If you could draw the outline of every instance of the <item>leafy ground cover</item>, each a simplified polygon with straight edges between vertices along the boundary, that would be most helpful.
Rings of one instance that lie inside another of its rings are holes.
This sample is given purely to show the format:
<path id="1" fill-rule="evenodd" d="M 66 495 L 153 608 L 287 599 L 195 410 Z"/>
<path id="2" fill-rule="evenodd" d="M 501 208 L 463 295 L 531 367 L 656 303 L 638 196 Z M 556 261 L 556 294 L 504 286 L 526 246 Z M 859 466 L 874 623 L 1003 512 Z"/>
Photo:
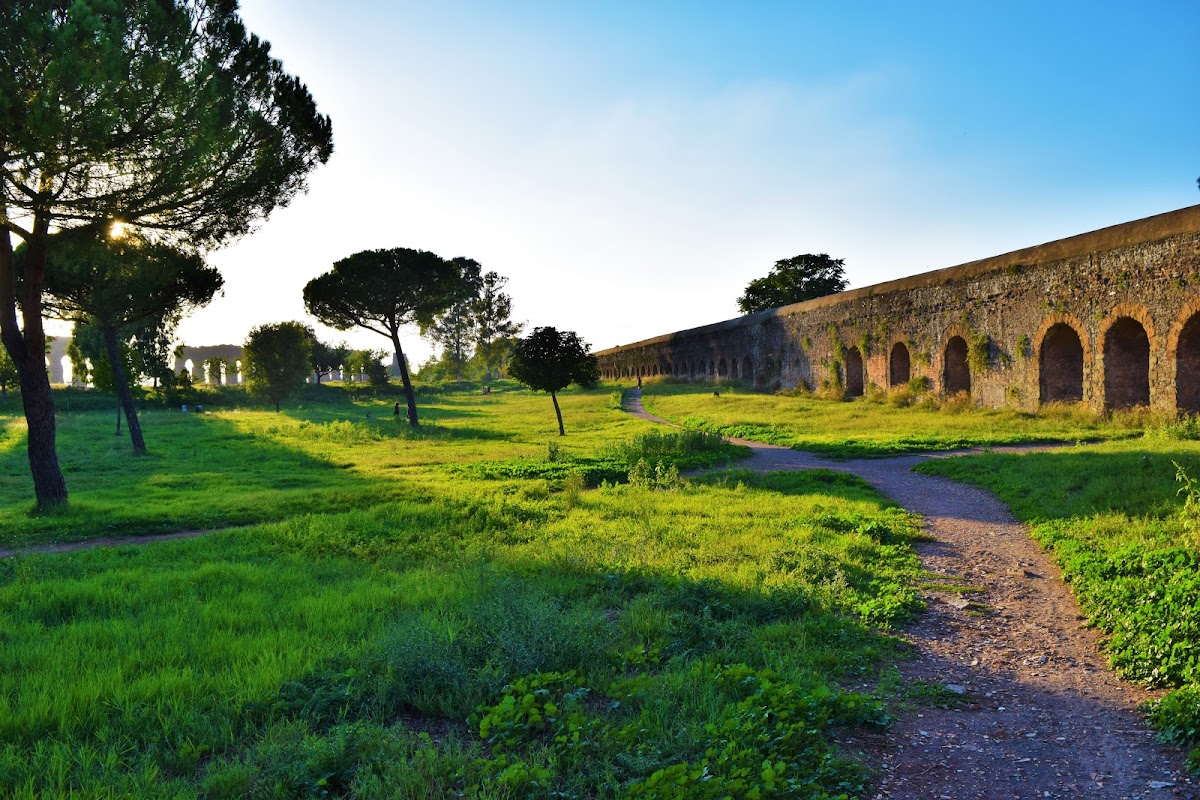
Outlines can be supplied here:
<path id="1" fill-rule="evenodd" d="M 847 401 L 823 399 L 811 394 L 760 394 L 736 384 L 721 385 L 716 395 L 712 387 L 666 381 L 645 383 L 642 398 L 647 411 L 688 427 L 790 447 L 836 458 L 876 457 L 915 452 L 1038 442 L 1071 442 L 1138 436 L 1149 421 L 1142 415 L 1130 414 L 1102 417 L 1075 407 L 1050 408 L 1036 414 L 1007 409 L 986 409 L 955 401 L 942 404 L 931 396 L 923 398 L 906 393 L 882 394 Z"/>
<path id="2" fill-rule="evenodd" d="M 1107 647 L 1114 667 L 1127 678 L 1175 690 L 1149 711 L 1164 740 L 1184 746 L 1200 746 L 1200 494 L 1193 479 L 1200 474 L 1200 446 L 1192 420 L 1135 439 L 1026 454 L 987 453 L 967 458 L 929 461 L 917 469 L 977 485 L 996 493 L 1022 519 L 1030 523 L 1035 537 L 1052 552 L 1093 624 L 1108 634 Z M 1200 748 L 1192 750 L 1191 765 L 1200 770 Z"/>
<path id="3" fill-rule="evenodd" d="M 548 398 L 502 387 L 487 396 L 446 393 L 427 396 L 418 433 L 391 419 L 391 398 L 359 396 L 289 408 L 284 414 L 241 409 L 198 415 L 147 413 L 148 460 L 132 457 L 106 411 L 72 412 L 59 419 L 74 508 L 66 516 L 30 517 L 19 419 L 6 420 L 0 526 L 5 543 L 271 519 L 192 540 L 0 560 L 0 794 L 7 796 L 166 797 L 835 797 L 860 793 L 867 769 L 839 755 L 830 734 L 838 728 L 887 725 L 880 700 L 840 688 L 870 678 L 896 645 L 880 632 L 920 611 L 915 521 L 853 477 L 823 472 L 762 475 L 733 471 L 684 480 L 665 472 L 732 454 L 695 433 L 673 438 L 619 412 L 603 390 L 561 396 L 569 436 L 559 441 Z M 486 476 L 445 468 L 449 463 L 549 462 L 551 442 L 560 461 L 619 457 L 644 479 L 587 490 L 569 476 Z"/>

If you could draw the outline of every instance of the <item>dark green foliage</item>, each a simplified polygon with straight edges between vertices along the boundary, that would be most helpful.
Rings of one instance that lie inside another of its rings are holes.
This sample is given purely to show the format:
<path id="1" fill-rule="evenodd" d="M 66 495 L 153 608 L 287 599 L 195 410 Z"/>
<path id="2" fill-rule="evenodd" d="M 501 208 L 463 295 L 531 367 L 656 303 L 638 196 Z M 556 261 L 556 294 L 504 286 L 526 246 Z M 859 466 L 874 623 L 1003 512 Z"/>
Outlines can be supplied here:
<path id="1" fill-rule="evenodd" d="M 589 346 L 575 332 L 561 331 L 551 327 L 538 327 L 528 336 L 518 341 L 509 364 L 509 373 L 512 378 L 536 391 L 546 391 L 551 395 L 557 418 L 559 434 L 566 435 L 556 394 L 573 383 L 585 388 L 593 388 L 599 379 L 599 370 L 596 357 L 591 354 Z"/>
<path id="2" fill-rule="evenodd" d="M 826 254 L 803 254 L 790 258 L 777 261 L 767 276 L 752 280 L 747 286 L 743 296 L 738 299 L 739 310 L 745 315 L 843 291 L 848 284 L 844 274 L 844 260 L 832 258 Z"/>
<path id="3" fill-rule="evenodd" d="M 374 389 L 386 388 L 389 382 L 388 367 L 383 363 L 388 357 L 387 351 L 369 350 L 354 350 L 347 352 L 344 363 L 348 371 L 347 382 L 353 381 L 360 375 L 366 378 L 366 382 Z"/>
<path id="4" fill-rule="evenodd" d="M 311 343 L 306 327 L 296 321 L 257 326 L 251 330 L 243 347 L 244 371 L 247 388 L 251 395 L 269 400 L 279 412 L 281 402 L 297 392 L 304 384 L 309 373 Z"/>
<path id="5" fill-rule="evenodd" d="M 315 381 L 319 384 L 323 378 L 330 376 L 333 372 L 347 366 L 347 360 L 351 352 L 345 342 L 330 344 L 323 342 L 316 336 L 314 331 L 306 326 L 309 335 L 311 348 L 310 365 Z"/>
<path id="6" fill-rule="evenodd" d="M 586 388 L 594 386 L 599 378 L 596 358 L 590 352 L 590 348 L 575 332 L 561 331 L 551 327 L 537 327 L 529 336 L 519 340 L 509 365 L 509 372 L 512 378 L 536 391 L 543 391 L 554 394 L 574 383 Z"/>
<path id="7" fill-rule="evenodd" d="M 271 57 L 268 43 L 246 32 L 234 3 L 223 0 L 137 0 L 99 3 L 33 0 L 0 4 L 0 26 L 7 44 L 0 53 L 0 159 L 0 335 L 19 370 L 29 431 L 28 448 L 38 506 L 48 508 L 66 504 L 67 490 L 57 458 L 52 400 L 43 365 L 42 291 L 53 229 L 106 229 L 117 214 L 126 222 L 193 245 L 215 245 L 242 234 L 305 187 L 307 173 L 332 155 L 331 127 L 304 86 Z M 23 288 L 18 294 L 9 233 L 28 245 Z"/>
<path id="8" fill-rule="evenodd" d="M 142 375 L 164 374 L 165 345 L 184 315 L 207 304 L 223 287 L 223 277 L 197 253 L 149 239 L 128 227 L 121 231 L 87 228 L 64 231 L 51 237 L 45 268 L 45 308 L 50 315 L 76 323 L 76 344 L 91 362 L 101 385 L 116 392 L 127 420 L 134 452 L 145 455 L 146 449 L 132 391 Z M 17 251 L 18 289 L 22 283 L 28 247 Z M 95 330 L 93 336 L 77 336 L 80 324 Z M 152 361 L 148 364 L 141 363 L 143 355 Z"/>
<path id="9" fill-rule="evenodd" d="M 1107 644 L 1113 665 L 1126 677 L 1154 686 L 1200 684 L 1200 598 L 1200 554 L 1188 547 L 1147 548 L 1144 544 L 1130 544 L 1100 553 L 1079 540 L 1077 526 L 1050 522 L 1036 527 L 1035 536 L 1053 551 L 1074 585 L 1082 607 L 1089 613 L 1093 623 L 1112 635 Z"/>
<path id="10" fill-rule="evenodd" d="M 436 317 L 458 301 L 471 296 L 477 286 L 479 265 L 468 259 L 444 260 L 432 252 L 400 248 L 361 251 L 336 262 L 331 270 L 311 280 L 303 289 L 305 308 L 321 322 L 339 330 L 360 327 L 387 337 L 392 344 L 405 392 L 410 426 L 418 426 L 417 408 L 406 359 L 399 341 L 400 328 L 410 324 L 430 325 Z"/>
<path id="11" fill-rule="evenodd" d="M 0 346 L 0 396 L 6 397 L 10 387 L 17 385 L 19 376 L 15 365 L 7 350 Z"/>

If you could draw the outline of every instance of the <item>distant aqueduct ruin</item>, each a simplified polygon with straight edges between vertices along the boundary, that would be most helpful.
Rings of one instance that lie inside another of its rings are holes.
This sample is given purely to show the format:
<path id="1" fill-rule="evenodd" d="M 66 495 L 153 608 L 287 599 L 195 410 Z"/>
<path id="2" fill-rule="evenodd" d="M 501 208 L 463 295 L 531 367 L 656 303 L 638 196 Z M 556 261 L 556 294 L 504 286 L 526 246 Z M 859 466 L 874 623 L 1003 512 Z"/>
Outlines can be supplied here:
<path id="1" fill-rule="evenodd" d="M 907 384 L 913 377 L 926 376 L 934 390 L 948 395 L 966 391 L 978 404 L 1032 410 L 1045 403 L 1079 401 L 1103 409 L 1148 405 L 1154 410 L 1200 412 L 1200 205 L 957 266 L 845 292 L 597 352 L 603 377 L 668 376 L 693 380 L 739 379 L 763 390 L 836 384 L 850 397 L 863 394 L 870 383 L 886 388 Z"/>

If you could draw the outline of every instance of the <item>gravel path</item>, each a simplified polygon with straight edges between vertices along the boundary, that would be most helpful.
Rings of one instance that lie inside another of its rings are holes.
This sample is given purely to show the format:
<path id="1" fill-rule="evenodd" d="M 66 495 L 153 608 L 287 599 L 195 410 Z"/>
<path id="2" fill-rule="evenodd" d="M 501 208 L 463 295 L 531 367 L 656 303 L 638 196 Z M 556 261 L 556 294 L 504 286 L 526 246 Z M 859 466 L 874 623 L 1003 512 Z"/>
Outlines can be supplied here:
<path id="1" fill-rule="evenodd" d="M 1100 635 L 1088 627 L 1058 569 L 1000 501 L 986 491 L 910 471 L 915 464 L 941 454 L 835 462 L 782 447 L 734 439 L 754 451 L 743 466 L 756 472 L 820 468 L 857 474 L 905 508 L 922 515 L 931 540 L 916 547 L 931 584 L 972 586 L 980 592 L 924 591 L 929 611 L 902 633 L 913 649 L 913 657 L 896 664 L 904 679 L 942 685 L 947 696 L 961 698 L 947 710 L 925 705 L 903 714 L 885 735 L 845 737 L 843 747 L 863 754 L 881 769 L 869 798 L 1113 798 L 1200 798 L 1179 749 L 1157 745 L 1136 707 L 1157 695 L 1116 678 L 1100 648 Z M 627 411 L 650 421 L 673 424 L 645 412 L 637 389 L 627 393 Z"/>

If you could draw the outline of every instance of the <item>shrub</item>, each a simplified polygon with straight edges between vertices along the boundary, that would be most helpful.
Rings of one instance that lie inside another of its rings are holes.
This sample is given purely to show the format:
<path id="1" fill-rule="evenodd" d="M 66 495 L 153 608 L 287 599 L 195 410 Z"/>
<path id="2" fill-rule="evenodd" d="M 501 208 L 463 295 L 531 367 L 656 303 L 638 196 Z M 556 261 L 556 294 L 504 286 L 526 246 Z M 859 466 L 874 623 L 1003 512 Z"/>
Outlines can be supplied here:
<path id="1" fill-rule="evenodd" d="M 975 405 L 969 392 L 965 391 L 961 391 L 943 399 L 940 406 L 940 410 L 945 413 L 952 414 L 956 414 L 973 409 Z"/>

